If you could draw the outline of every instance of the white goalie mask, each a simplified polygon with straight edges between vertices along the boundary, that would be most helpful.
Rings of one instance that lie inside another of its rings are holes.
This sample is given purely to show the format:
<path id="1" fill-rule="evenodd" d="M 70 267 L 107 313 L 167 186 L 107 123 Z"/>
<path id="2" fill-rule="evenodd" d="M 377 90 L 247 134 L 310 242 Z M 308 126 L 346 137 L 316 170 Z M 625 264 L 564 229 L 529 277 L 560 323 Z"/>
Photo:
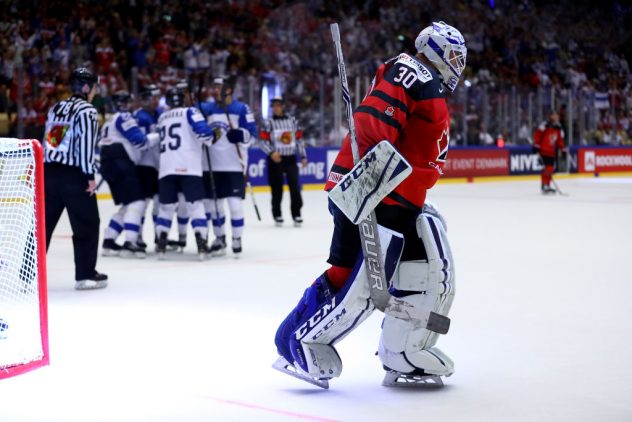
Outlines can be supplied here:
<path id="1" fill-rule="evenodd" d="M 463 36 L 457 29 L 442 22 L 435 22 L 421 31 L 415 41 L 415 46 L 418 52 L 423 54 L 435 65 L 443 80 L 444 85 L 452 92 L 456 89 L 460 77 L 466 65 L 466 60 L 467 50 Z"/>

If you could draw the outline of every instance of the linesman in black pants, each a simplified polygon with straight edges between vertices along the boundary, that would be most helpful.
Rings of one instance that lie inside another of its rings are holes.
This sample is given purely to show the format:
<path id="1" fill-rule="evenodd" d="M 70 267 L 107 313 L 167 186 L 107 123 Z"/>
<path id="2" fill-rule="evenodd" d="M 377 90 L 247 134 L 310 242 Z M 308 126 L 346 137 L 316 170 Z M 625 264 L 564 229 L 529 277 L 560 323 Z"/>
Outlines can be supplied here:
<path id="1" fill-rule="evenodd" d="M 96 271 L 100 221 L 95 193 L 96 188 L 94 160 L 98 129 L 97 110 L 90 104 L 96 92 L 98 78 L 85 68 L 77 68 L 72 73 L 70 79 L 71 97 L 54 105 L 48 113 L 43 144 L 44 151 L 46 233 L 47 249 L 50 244 L 52 234 L 64 209 L 67 210 L 73 234 L 76 289 L 81 290 L 103 288 L 107 286 L 107 276 Z"/>
<path id="2" fill-rule="evenodd" d="M 306 151 L 302 139 L 302 131 L 294 117 L 285 113 L 283 100 L 280 96 L 271 99 L 272 117 L 264 121 L 263 127 L 258 138 L 260 147 L 268 156 L 267 163 L 269 184 L 271 188 L 271 200 L 273 217 L 277 226 L 281 226 L 283 222 L 281 203 L 283 192 L 283 178 L 285 174 L 290 192 L 290 208 L 295 227 L 301 227 L 303 220 L 301 215 L 302 201 L 297 162 L 297 155 L 300 156 L 302 166 L 307 165 Z"/>

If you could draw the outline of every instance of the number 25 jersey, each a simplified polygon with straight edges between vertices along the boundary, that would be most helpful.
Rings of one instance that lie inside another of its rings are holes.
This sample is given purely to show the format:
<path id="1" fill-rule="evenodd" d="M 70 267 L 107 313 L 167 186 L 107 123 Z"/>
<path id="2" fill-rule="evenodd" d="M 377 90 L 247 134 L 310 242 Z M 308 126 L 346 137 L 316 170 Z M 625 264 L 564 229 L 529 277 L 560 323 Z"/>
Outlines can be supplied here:
<path id="1" fill-rule="evenodd" d="M 424 203 L 427 190 L 433 186 L 441 175 L 448 151 L 450 118 L 443 85 L 434 69 L 424 64 L 415 57 L 405 54 L 401 54 L 380 66 L 373 80 L 368 93 L 354 113 L 354 120 L 359 151 L 361 158 L 370 149 L 382 140 L 390 141 L 414 168 L 412 174 L 382 201 L 386 204 L 394 204 L 413 209 L 420 209 Z M 348 134 L 329 174 L 325 190 L 330 190 L 353 166 L 353 158 Z"/>
<path id="2" fill-rule="evenodd" d="M 157 126 L 160 138 L 160 157 L 159 178 L 171 175 L 181 175 L 202 176 L 202 165 L 203 143 L 210 144 L 213 137 L 213 133 L 200 112 L 194 108 L 179 107 L 166 111 L 160 115 Z"/>

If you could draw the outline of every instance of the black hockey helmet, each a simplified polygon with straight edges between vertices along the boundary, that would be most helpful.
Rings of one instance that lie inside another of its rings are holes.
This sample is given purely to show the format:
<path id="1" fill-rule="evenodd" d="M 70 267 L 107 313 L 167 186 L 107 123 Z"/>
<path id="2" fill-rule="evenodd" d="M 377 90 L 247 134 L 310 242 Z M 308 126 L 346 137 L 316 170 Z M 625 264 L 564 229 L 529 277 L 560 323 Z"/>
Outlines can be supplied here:
<path id="1" fill-rule="evenodd" d="M 233 95 L 234 89 L 236 82 L 236 77 L 231 75 L 232 76 L 222 76 L 214 78 L 213 83 L 215 85 L 218 95 L 219 93 L 220 102 L 224 101 L 228 95 Z M 230 90 L 230 93 L 227 91 Z"/>
<path id="2" fill-rule="evenodd" d="M 111 99 L 116 111 L 129 111 L 131 103 L 133 99 L 132 95 L 128 92 L 124 90 L 120 90 L 115 93 L 111 96 Z"/>
<path id="3" fill-rule="evenodd" d="M 276 103 L 278 103 L 282 105 L 284 104 L 284 100 L 283 97 L 279 96 L 276 96 L 272 98 L 271 97 L 270 104 L 273 105 Z"/>
<path id="4" fill-rule="evenodd" d="M 69 83 L 70 81 L 70 85 L 71 91 L 75 94 L 87 95 L 95 84 L 98 82 L 98 77 L 94 75 L 91 71 L 84 67 L 77 68 L 71 73 Z M 88 86 L 86 89 L 86 85 Z"/>
<path id="5" fill-rule="evenodd" d="M 153 96 L 158 96 L 161 92 L 157 85 L 153 84 L 149 84 L 141 88 L 140 93 L 139 91 L 139 96 L 141 99 L 146 100 Z"/>
<path id="6" fill-rule="evenodd" d="M 183 92 L 179 89 L 175 88 L 171 88 L 166 92 L 165 99 L 166 103 L 170 108 L 182 107 L 184 104 L 184 96 Z"/>

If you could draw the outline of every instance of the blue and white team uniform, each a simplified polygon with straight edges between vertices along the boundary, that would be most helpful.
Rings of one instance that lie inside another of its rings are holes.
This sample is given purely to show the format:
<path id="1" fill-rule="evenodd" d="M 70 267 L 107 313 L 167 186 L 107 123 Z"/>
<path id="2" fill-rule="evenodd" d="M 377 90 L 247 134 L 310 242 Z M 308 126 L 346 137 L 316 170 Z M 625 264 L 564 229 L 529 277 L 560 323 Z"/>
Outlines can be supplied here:
<path id="1" fill-rule="evenodd" d="M 104 235 L 104 254 L 115 254 L 118 250 L 114 242 L 122 230 L 125 232 L 125 243 L 122 251 L 122 255 L 142 257 L 146 256 L 144 250 L 137 245 L 144 208 L 144 197 L 141 184 L 137 174 L 136 167 L 141 158 L 142 151 L 148 148 L 149 143 L 147 137 L 130 112 L 120 110 L 111 115 L 101 128 L 99 144 L 101 151 L 101 172 L 104 178 L 108 182 L 115 204 L 122 206 L 111 219 Z"/>
<path id="2" fill-rule="evenodd" d="M 201 104 L 201 108 L 210 126 L 216 134 L 216 140 L 210 148 L 211 164 L 215 189 L 215 194 L 209 182 L 206 187 L 205 207 L 210 216 L 216 238 L 211 248 L 214 255 L 220 255 L 225 253 L 225 220 L 224 201 L 228 202 L 230 212 L 233 244 L 233 252 L 237 253 L 241 252 L 241 239 L 244 228 L 244 215 L 242 202 L 245 197 L 245 174 L 247 166 L 248 148 L 249 144 L 257 138 L 257 130 L 254 115 L 248 106 L 240 101 L 233 100 L 227 104 L 220 104 L 216 102 L 206 102 Z M 207 168 L 206 158 L 204 159 L 205 171 Z"/>
<path id="3" fill-rule="evenodd" d="M 208 230 L 203 201 L 204 193 L 204 185 L 202 179 L 202 149 L 204 144 L 210 145 L 215 135 L 200 112 L 195 108 L 177 106 L 161 114 L 158 121 L 158 129 L 160 137 L 159 194 L 160 207 L 156 225 L 156 233 L 159 239 L 159 253 L 164 253 L 164 246 L 160 242 L 166 243 L 166 236 L 171 226 L 171 222 L 178 203 L 178 193 L 182 193 L 185 199 L 192 226 L 198 242 L 198 252 L 202 253 L 205 249 Z M 182 105 L 181 96 L 176 104 Z M 204 242 L 203 248 L 200 241 Z"/>
<path id="4" fill-rule="evenodd" d="M 146 211 L 150 201 L 153 201 L 152 218 L 155 223 L 158 213 L 158 173 L 160 158 L 160 147 L 157 142 L 141 152 L 141 156 L 137 166 L 137 172 L 140 182 L 145 203 L 141 223 L 141 239 L 142 237 L 142 227 L 144 223 Z M 142 131 L 146 134 L 157 133 L 157 124 L 160 113 L 159 109 L 153 111 L 143 108 L 138 108 L 133 115 Z"/>

